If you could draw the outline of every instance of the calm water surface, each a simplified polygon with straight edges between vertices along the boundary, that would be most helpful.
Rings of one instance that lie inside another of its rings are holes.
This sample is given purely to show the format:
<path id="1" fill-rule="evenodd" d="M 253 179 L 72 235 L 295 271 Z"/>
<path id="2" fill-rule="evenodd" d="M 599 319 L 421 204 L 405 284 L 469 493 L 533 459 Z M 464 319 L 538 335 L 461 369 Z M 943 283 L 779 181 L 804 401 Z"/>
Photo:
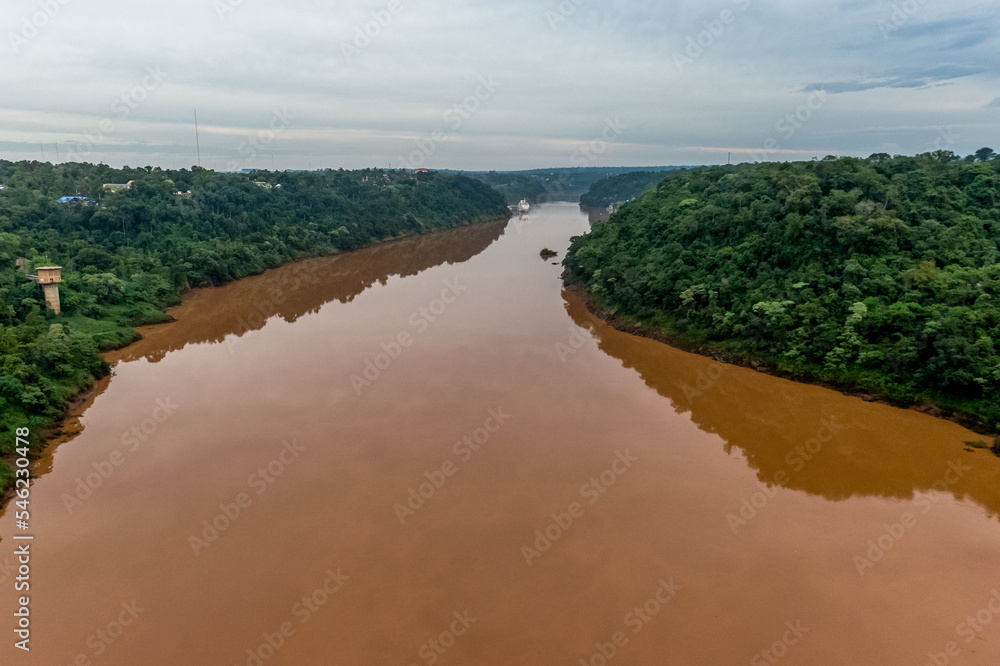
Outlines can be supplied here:
<path id="1" fill-rule="evenodd" d="M 523 220 L 476 226 L 280 269 L 226 287 L 196 292 L 174 312 L 178 322 L 144 330 L 145 340 L 112 356 L 115 370 L 69 426 L 79 433 L 51 450 L 34 485 L 33 650 L 27 657 L 12 648 L 11 632 L 0 649 L 0 663 L 141 665 L 180 664 L 521 665 L 927 664 L 934 653 L 951 664 L 1000 664 L 1000 617 L 988 609 L 1000 581 L 1000 460 L 964 444 L 982 438 L 953 423 L 732 367 L 610 329 L 561 288 L 561 268 L 538 257 L 542 246 L 560 250 L 590 225 L 576 206 L 549 204 Z M 13 515 L 0 516 L 0 564 L 13 562 Z M 9 619 L 14 608 L 8 577 L 0 610 Z"/>

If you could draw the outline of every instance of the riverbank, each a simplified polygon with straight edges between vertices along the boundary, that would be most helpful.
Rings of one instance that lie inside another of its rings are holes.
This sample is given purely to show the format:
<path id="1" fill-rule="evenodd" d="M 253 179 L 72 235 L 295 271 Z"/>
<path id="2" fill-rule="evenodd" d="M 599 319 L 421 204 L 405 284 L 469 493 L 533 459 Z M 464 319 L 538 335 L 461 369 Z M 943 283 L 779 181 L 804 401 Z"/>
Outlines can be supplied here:
<path id="1" fill-rule="evenodd" d="M 476 219 L 445 229 L 435 229 L 420 233 L 406 233 L 397 235 L 348 252 L 302 255 L 281 265 L 241 279 L 228 281 L 211 287 L 201 287 L 184 290 L 160 318 L 127 330 L 129 334 L 118 336 L 124 343 L 103 345 L 100 349 L 105 360 L 114 352 L 126 349 L 143 339 L 142 330 L 150 326 L 159 326 L 177 321 L 172 313 L 200 291 L 206 289 L 213 289 L 262 275 L 307 261 L 355 254 L 362 251 L 391 246 L 395 244 L 418 238 L 475 226 L 479 227 L 508 222 L 510 218 L 502 216 Z M 36 476 L 35 469 L 39 461 L 43 459 L 52 446 L 64 443 L 79 434 L 81 428 L 77 426 L 66 427 L 76 420 L 92 398 L 96 397 L 98 389 L 106 378 L 107 374 L 97 377 L 84 388 L 67 400 L 60 415 L 47 423 L 34 425 L 32 429 L 37 438 L 33 438 L 32 455 L 32 479 Z M 13 495 L 13 475 L 7 483 L 0 483 L 0 512 Z M 13 461 L 9 456 L 0 459 L 8 465 Z M 114 323 L 94 320 L 97 324 Z"/>
<path id="2" fill-rule="evenodd" d="M 990 226 L 1000 209 L 976 203 L 972 184 L 981 166 L 955 160 L 940 163 L 925 155 L 880 161 L 848 159 L 701 169 L 665 180 L 588 233 L 572 240 L 564 263 L 569 279 L 582 286 L 611 312 L 624 313 L 722 351 L 746 354 L 771 368 L 846 385 L 850 391 L 908 405 L 928 403 L 992 433 L 1000 429 L 1000 349 L 997 345 L 997 239 Z M 962 182 L 960 205 L 946 204 L 932 193 Z M 927 185 L 900 193 L 896 181 L 903 172 Z"/>
<path id="3" fill-rule="evenodd" d="M 1000 433 L 984 425 L 983 421 L 974 415 L 950 408 L 928 399 L 910 399 L 867 390 L 855 385 L 825 380 L 815 376 L 782 370 L 771 360 L 733 351 L 723 343 L 700 343 L 680 334 L 635 318 L 612 313 L 597 303 L 593 297 L 578 285 L 565 282 L 565 289 L 579 298 L 589 312 L 617 330 L 657 341 L 683 351 L 711 358 L 721 363 L 742 367 L 792 381 L 818 386 L 869 402 L 876 402 L 902 409 L 908 409 L 951 421 L 987 437 L 994 436 L 993 452 L 1000 457 Z"/>

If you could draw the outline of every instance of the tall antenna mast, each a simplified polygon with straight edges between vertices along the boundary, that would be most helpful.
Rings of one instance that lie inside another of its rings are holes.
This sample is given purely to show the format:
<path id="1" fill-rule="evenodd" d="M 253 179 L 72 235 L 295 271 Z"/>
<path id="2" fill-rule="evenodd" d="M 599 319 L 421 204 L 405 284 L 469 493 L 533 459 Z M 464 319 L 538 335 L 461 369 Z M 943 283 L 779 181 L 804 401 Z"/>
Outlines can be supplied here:
<path id="1" fill-rule="evenodd" d="M 199 133 L 197 113 L 197 109 L 195 107 L 194 112 L 194 117 L 196 133 L 196 141 L 198 160 L 198 166 L 201 167 L 202 163 L 200 153 L 200 138 Z"/>

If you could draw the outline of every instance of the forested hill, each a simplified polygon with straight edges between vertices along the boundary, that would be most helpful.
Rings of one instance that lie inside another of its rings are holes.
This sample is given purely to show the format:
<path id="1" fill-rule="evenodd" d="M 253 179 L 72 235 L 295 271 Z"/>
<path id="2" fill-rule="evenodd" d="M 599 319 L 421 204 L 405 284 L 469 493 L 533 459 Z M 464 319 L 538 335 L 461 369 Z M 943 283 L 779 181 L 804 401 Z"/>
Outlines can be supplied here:
<path id="1" fill-rule="evenodd" d="M 986 149 L 963 161 L 945 150 L 915 157 L 827 158 L 820 162 L 748 165 L 695 170 L 663 182 L 583 237 L 575 238 L 564 262 L 568 282 L 580 285 L 606 310 L 660 326 L 693 343 L 767 361 L 792 374 L 862 387 L 865 391 L 906 401 L 927 401 L 974 416 L 984 428 L 1000 429 L 1000 161 Z"/>
<path id="2" fill-rule="evenodd" d="M 614 204 L 624 203 L 635 199 L 647 189 L 663 180 L 667 177 L 679 175 L 683 171 L 676 170 L 672 171 L 658 171 L 654 172 L 640 171 L 626 173 L 602 179 L 591 185 L 589 190 L 580 197 L 580 205 L 590 208 L 602 208 Z"/>
<path id="3" fill-rule="evenodd" d="M 71 398 L 108 370 L 98 350 L 135 340 L 133 325 L 163 320 L 162 309 L 190 287 L 219 284 L 263 271 L 294 259 L 357 249 L 387 239 L 510 216 L 502 196 L 484 184 L 464 176 L 371 170 L 351 172 L 222 174 L 206 170 L 115 169 L 90 164 L 0 163 L 0 438 L 0 453 L 8 455 L 13 447 L 12 427 L 46 425 L 61 414 Z M 27 277 L 36 267 L 53 264 L 63 266 L 61 293 L 63 315 L 56 316 L 46 309 L 41 288 Z M 77 194 L 91 201 L 63 203 L 60 198 Z M 114 192 L 102 185 L 131 183 L 131 187 Z M 0 488 L 10 473 L 0 460 Z M 19 257 L 28 260 L 24 270 L 15 267 Z"/>
<path id="4" fill-rule="evenodd" d="M 516 204 L 523 198 L 532 203 L 543 203 L 561 201 L 577 201 L 594 183 L 605 178 L 626 173 L 667 171 L 684 167 L 582 167 L 539 169 L 510 172 L 455 172 L 480 180 L 500 192 L 510 204 Z"/>

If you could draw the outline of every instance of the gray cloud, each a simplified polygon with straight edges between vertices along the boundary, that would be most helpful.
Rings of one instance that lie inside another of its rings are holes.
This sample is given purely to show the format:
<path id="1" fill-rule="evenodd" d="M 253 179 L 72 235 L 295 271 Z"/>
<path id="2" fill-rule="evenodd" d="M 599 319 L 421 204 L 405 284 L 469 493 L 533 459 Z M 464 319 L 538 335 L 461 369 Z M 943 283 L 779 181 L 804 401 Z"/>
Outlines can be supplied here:
<path id="1" fill-rule="evenodd" d="M 922 4 L 915 13 L 894 17 L 893 2 L 802 3 L 797 0 L 723 0 L 713 5 L 697 0 L 507 0 L 501 3 L 478 0 L 401 0 L 399 13 L 388 12 L 389 0 L 361 0 L 336 5 L 318 0 L 180 0 L 124 6 L 111 0 L 69 0 L 28 39 L 22 35 L 39 8 L 36 0 L 7 0 L 0 8 L 0 35 L 4 67 L 0 68 L 0 154 L 9 159 L 49 157 L 90 142 L 90 158 L 114 164 L 139 163 L 187 166 L 195 163 L 193 109 L 198 107 L 204 165 L 219 169 L 236 162 L 262 168 L 385 166 L 396 163 L 439 128 L 445 132 L 426 165 L 443 168 L 521 168 L 570 165 L 571 155 L 586 143 L 598 140 L 608 118 L 628 125 L 595 164 L 693 164 L 725 161 L 726 152 L 747 156 L 777 135 L 776 160 L 832 153 L 866 155 L 891 145 L 891 153 L 932 149 L 938 127 L 954 125 L 961 153 L 995 139 L 995 114 L 1000 84 L 994 61 L 999 43 L 994 9 L 972 0 Z M 832 97 L 790 136 L 776 128 L 820 87 Z M 150 66 L 166 73 L 161 84 L 142 90 Z M 477 99 L 480 77 L 492 77 L 500 86 Z M 276 112 L 295 116 L 277 130 L 269 129 Z"/>

